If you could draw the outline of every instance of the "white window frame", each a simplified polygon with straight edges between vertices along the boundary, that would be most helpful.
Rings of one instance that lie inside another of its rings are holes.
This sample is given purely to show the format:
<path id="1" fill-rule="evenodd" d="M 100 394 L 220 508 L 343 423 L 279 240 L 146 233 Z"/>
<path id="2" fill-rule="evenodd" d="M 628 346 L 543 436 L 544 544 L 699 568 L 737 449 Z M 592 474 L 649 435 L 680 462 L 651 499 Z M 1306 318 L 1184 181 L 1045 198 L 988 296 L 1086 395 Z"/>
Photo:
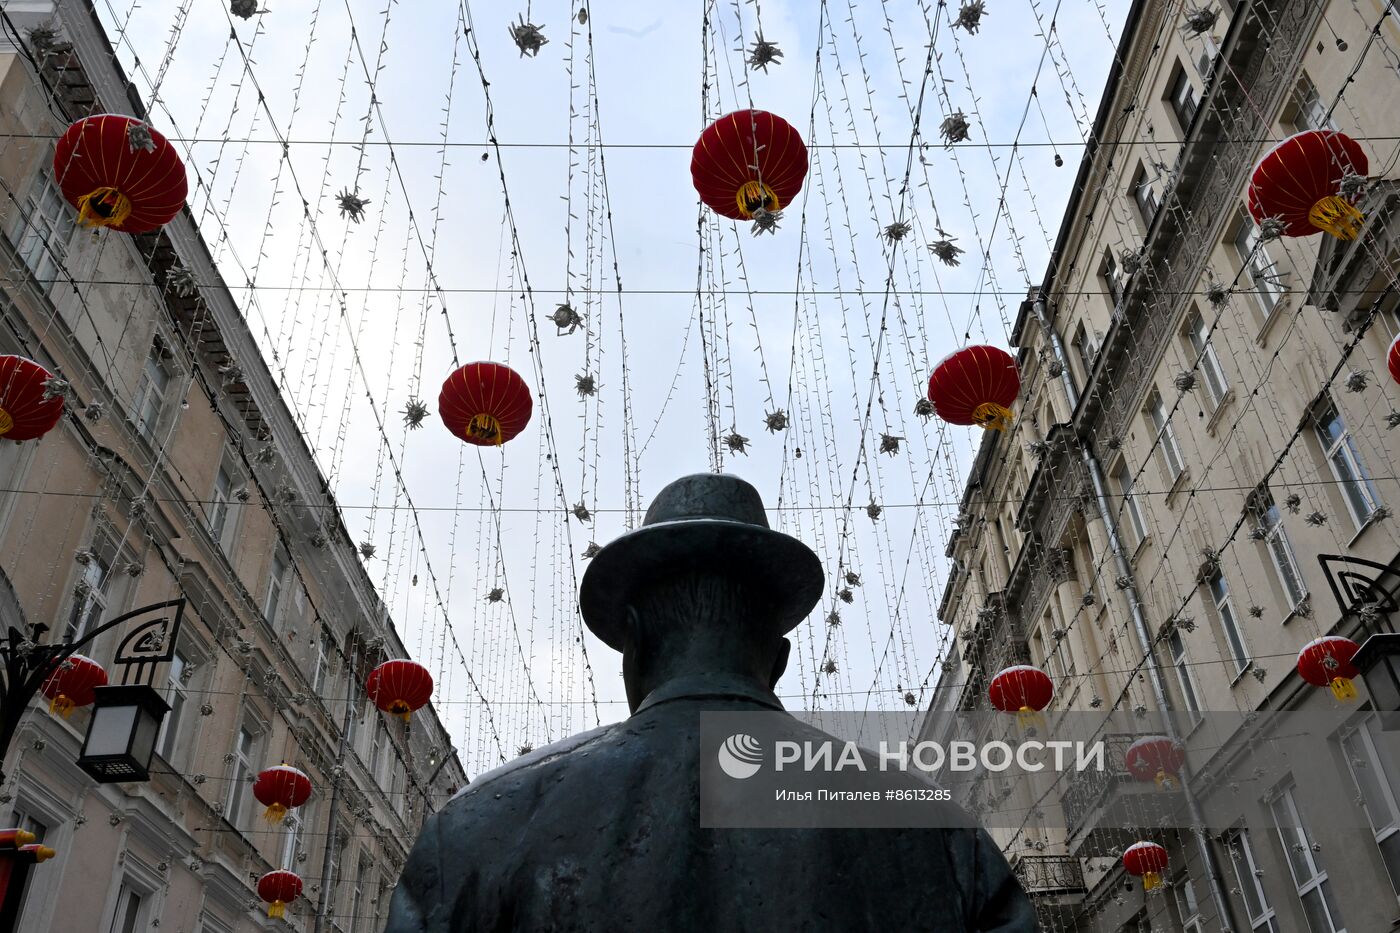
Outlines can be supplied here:
<path id="1" fill-rule="evenodd" d="M 131 419 L 138 432 L 148 443 L 155 444 L 158 440 L 157 435 L 164 418 L 171 386 L 177 375 L 169 362 L 170 354 L 164 341 L 158 336 L 153 342 L 144 361 L 131 409 Z"/>
<path id="2" fill-rule="evenodd" d="M 1267 552 L 1286 600 L 1290 601 L 1290 611 L 1296 610 L 1307 598 L 1309 593 L 1296 558 L 1296 554 L 1282 522 L 1281 512 L 1270 495 L 1256 509 L 1257 526 L 1265 533 L 1261 543 Z"/>
<path id="3" fill-rule="evenodd" d="M 1177 121 L 1183 136 L 1188 131 L 1199 105 L 1193 83 L 1185 66 L 1179 63 L 1175 66 L 1174 77 L 1168 90 L 1167 99 L 1169 107 Z"/>
<path id="4" fill-rule="evenodd" d="M 232 825 L 241 831 L 251 795 L 251 783 L 249 779 L 256 773 L 256 759 L 259 733 L 246 718 L 240 724 L 235 738 L 234 757 L 229 769 L 229 788 L 226 796 L 224 817 Z"/>
<path id="5" fill-rule="evenodd" d="M 124 877 L 120 884 L 108 926 L 108 933 L 144 933 L 149 927 L 152 893 L 128 877 Z M 134 897 L 136 902 L 133 908 L 131 902 Z"/>
<path id="6" fill-rule="evenodd" d="M 366 878 L 367 874 L 373 870 L 371 858 L 361 850 L 356 863 L 355 875 L 352 885 L 348 914 L 348 923 L 346 927 L 346 933 L 354 933 L 362 928 L 360 924 L 360 912 L 364 906 L 364 898 Z"/>
<path id="7" fill-rule="evenodd" d="M 1190 878 L 1182 874 L 1173 886 L 1177 907 L 1182 927 L 1182 933 L 1206 933 L 1205 923 Z"/>
<path id="8" fill-rule="evenodd" d="M 312 676 L 312 690 L 320 695 L 324 695 L 326 685 L 330 682 L 329 669 L 332 660 L 335 654 L 334 648 L 335 642 L 334 635 L 328 627 L 322 624 L 316 643 L 316 656 Z"/>
<path id="9" fill-rule="evenodd" d="M 1149 178 L 1146 165 L 1140 165 L 1133 178 L 1130 194 L 1136 206 L 1145 231 L 1150 230 L 1157 214 L 1160 209 L 1160 202 Z"/>
<path id="10" fill-rule="evenodd" d="M 1154 389 L 1148 399 L 1147 412 L 1149 420 L 1153 427 L 1160 461 L 1165 471 L 1169 486 L 1175 483 L 1186 471 L 1183 454 L 1175 436 L 1164 400 L 1160 392 Z"/>
<path id="11" fill-rule="evenodd" d="M 1202 383 L 1212 411 L 1220 406 L 1229 387 L 1216 351 L 1210 339 L 1210 330 L 1199 310 L 1193 307 L 1187 318 L 1185 330 L 1187 341 L 1193 352 L 1193 363 L 1198 363 L 1203 378 Z"/>
<path id="12" fill-rule="evenodd" d="M 100 522 L 87 548 L 88 562 L 81 565 L 74 584 L 73 600 L 65 628 L 65 641 L 77 641 L 104 621 L 125 609 L 128 579 L 119 566 L 131 557 L 125 550 L 120 548 L 114 532 L 104 522 Z"/>
<path id="13" fill-rule="evenodd" d="M 1246 828 L 1240 826 L 1226 834 L 1225 847 L 1233 867 L 1252 933 L 1280 933 L 1274 909 L 1270 904 L 1262 883 L 1261 872 Z M 1248 890 L 1253 892 L 1259 909 L 1255 911 L 1249 898 L 1242 893 Z"/>
<path id="14" fill-rule="evenodd" d="M 291 564 L 281 547 L 274 548 L 272 560 L 269 570 L 269 579 L 263 607 L 264 616 L 269 625 L 276 626 L 283 604 L 286 588 L 286 580 Z"/>
<path id="15" fill-rule="evenodd" d="M 190 660 L 187 652 L 181 647 L 176 649 L 167 667 L 165 699 L 170 709 L 162 721 L 155 748 L 157 753 L 169 764 L 176 765 L 175 759 L 180 750 L 179 744 L 182 737 L 180 732 L 189 698 L 187 681 L 197 663 Z"/>
<path id="16" fill-rule="evenodd" d="M 279 868 L 295 871 L 297 848 L 306 826 L 311 825 L 309 810 L 311 801 L 299 807 L 289 810 L 283 822 L 287 824 L 281 846 Z"/>
<path id="17" fill-rule="evenodd" d="M 1168 633 L 1167 642 L 1173 668 L 1176 673 L 1185 711 L 1190 714 L 1193 723 L 1198 722 L 1202 716 L 1199 690 L 1192 671 L 1189 655 L 1180 632 L 1174 628 Z"/>
<path id="18" fill-rule="evenodd" d="M 1209 592 L 1231 658 L 1235 664 L 1235 675 L 1241 674 L 1249 666 L 1251 658 L 1232 599 L 1228 582 L 1222 573 L 1217 569 L 1203 582 Z"/>
<path id="19" fill-rule="evenodd" d="M 1266 319 L 1273 311 L 1289 288 L 1284 282 L 1284 275 L 1268 252 L 1267 245 L 1259 242 L 1258 227 L 1248 215 L 1242 215 L 1233 237 L 1233 245 L 1242 266 L 1242 274 L 1253 284 L 1252 293 Z"/>
<path id="20" fill-rule="evenodd" d="M 54 284 L 60 280 L 60 270 L 65 267 L 77 226 L 73 210 L 67 203 L 49 173 L 44 172 L 26 197 L 19 227 L 13 242 L 17 243 L 20 259 L 46 293 L 51 292 Z"/>
<path id="21" fill-rule="evenodd" d="M 1340 736 L 1340 744 L 1361 803 L 1370 825 L 1393 889 L 1400 900 L 1400 804 L 1397 800 L 1397 790 L 1376 748 L 1373 733 L 1377 721 L 1375 715 L 1370 715 Z M 1374 779 L 1369 784 L 1362 779 L 1362 769 Z"/>
<path id="22" fill-rule="evenodd" d="M 1316 436 L 1330 470 L 1358 532 L 1363 528 L 1380 505 L 1379 494 L 1365 466 L 1350 430 L 1335 403 L 1329 399 L 1314 413 L 1313 422 Z M 1328 427 L 1334 421 L 1339 426 L 1338 435 L 1334 438 Z"/>
<path id="23" fill-rule="evenodd" d="M 1123 502 L 1123 513 L 1127 519 L 1123 524 L 1132 532 L 1133 538 L 1129 543 L 1132 548 L 1138 547 L 1148 536 L 1147 525 L 1135 493 L 1132 472 L 1125 459 L 1120 458 L 1115 466 L 1112 474 Z"/>
<path id="24" fill-rule="evenodd" d="M 1124 283 L 1119 269 L 1117 260 L 1111 249 L 1106 249 L 1100 273 L 1105 283 L 1107 295 L 1109 299 L 1110 310 L 1116 310 L 1121 299 L 1124 287 Z"/>
<path id="25" fill-rule="evenodd" d="M 1293 792 L 1294 784 L 1288 783 L 1279 788 L 1268 802 L 1286 862 L 1311 933 L 1346 933 L 1345 925 L 1332 913 L 1335 905 L 1331 897 L 1329 878 L 1315 856 L 1312 839 L 1303 823 Z M 1327 926 L 1322 929 L 1314 928 L 1306 906 L 1312 897 L 1316 897 L 1312 903 L 1321 908 Z M 1295 864 L 1295 854 L 1310 874 L 1304 878 Z"/>
<path id="26" fill-rule="evenodd" d="M 1317 87 L 1306 73 L 1301 73 L 1291 99 L 1294 111 L 1291 121 L 1295 132 L 1303 132 L 1313 130 L 1337 130 L 1337 124 L 1327 114 L 1328 106 L 1321 98 Z"/>

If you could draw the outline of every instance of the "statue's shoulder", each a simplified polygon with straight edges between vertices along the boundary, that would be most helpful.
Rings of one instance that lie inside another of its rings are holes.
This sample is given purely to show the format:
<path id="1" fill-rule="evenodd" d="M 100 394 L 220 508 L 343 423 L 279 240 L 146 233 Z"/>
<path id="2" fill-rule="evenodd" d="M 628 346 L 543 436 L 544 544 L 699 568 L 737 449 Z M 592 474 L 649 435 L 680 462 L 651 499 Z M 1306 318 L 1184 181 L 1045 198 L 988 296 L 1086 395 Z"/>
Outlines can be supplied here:
<path id="1" fill-rule="evenodd" d="M 562 765 L 562 757 L 604 741 L 616 727 L 611 724 L 576 734 L 533 750 L 477 777 L 453 795 L 448 805 L 467 803 L 474 797 L 488 790 L 494 792 L 504 785 L 536 779 Z"/>

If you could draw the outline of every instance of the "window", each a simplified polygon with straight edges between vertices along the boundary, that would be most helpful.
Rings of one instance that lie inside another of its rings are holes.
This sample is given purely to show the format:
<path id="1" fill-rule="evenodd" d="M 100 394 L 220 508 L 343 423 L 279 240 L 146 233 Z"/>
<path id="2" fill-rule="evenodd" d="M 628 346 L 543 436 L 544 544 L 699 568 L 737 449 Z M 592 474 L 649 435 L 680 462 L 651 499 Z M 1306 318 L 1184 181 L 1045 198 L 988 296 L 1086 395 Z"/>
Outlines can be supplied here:
<path id="1" fill-rule="evenodd" d="M 1175 67 L 1167 97 L 1170 107 L 1178 122 L 1180 128 L 1184 134 L 1191 124 L 1196 112 L 1198 104 L 1194 87 L 1188 73 L 1184 67 L 1179 64 Z"/>
<path id="2" fill-rule="evenodd" d="M 187 681 L 193 669 L 185 654 L 177 649 L 169 663 L 165 699 L 170 708 L 161 725 L 156 747 L 158 754 L 169 763 L 174 763 L 174 757 L 181 737 L 180 728 L 183 714 L 187 701 Z"/>
<path id="3" fill-rule="evenodd" d="M 138 385 L 132 409 L 132 418 L 139 433 L 149 442 L 154 443 L 169 391 L 172 377 L 168 362 L 170 354 L 163 341 L 157 338 L 149 351 Z"/>
<path id="4" fill-rule="evenodd" d="M 1252 932 L 1280 933 L 1273 909 L 1269 905 L 1262 883 L 1262 873 L 1258 866 L 1249 838 L 1248 831 L 1242 828 L 1227 835 L 1225 842 L 1234 869 L 1238 891 L 1244 901 Z"/>
<path id="5" fill-rule="evenodd" d="M 1337 130 L 1336 124 L 1328 115 L 1328 104 L 1322 100 L 1316 87 L 1306 74 L 1302 74 L 1294 92 L 1292 100 L 1293 110 L 1292 123 L 1295 132 L 1303 132 L 1311 130 Z"/>
<path id="6" fill-rule="evenodd" d="M 1377 491 L 1361 459 L 1355 442 L 1334 403 L 1329 400 L 1314 415 L 1314 425 L 1321 447 L 1358 530 L 1364 526 L 1380 503 Z"/>
<path id="7" fill-rule="evenodd" d="M 1123 292 L 1123 284 L 1117 262 L 1111 250 L 1106 250 L 1100 271 L 1111 306 L 1116 309 L 1121 300 Z"/>
<path id="8" fill-rule="evenodd" d="M 361 924 L 362 919 L 361 914 L 364 907 L 364 893 L 368 883 L 368 878 L 371 868 L 368 856 L 361 855 L 357 863 L 352 889 L 347 922 L 345 926 L 347 933 L 354 933 L 358 930 L 367 929 L 371 924 Z"/>
<path id="9" fill-rule="evenodd" d="M 274 552 L 270 573 L 268 588 L 264 604 L 264 617 L 271 626 L 276 624 L 285 584 L 285 580 L 289 567 L 285 553 L 279 549 Z"/>
<path id="10" fill-rule="evenodd" d="M 75 641 L 101 623 L 105 617 L 117 614 L 123 609 L 125 586 L 129 578 L 113 569 L 119 562 L 117 544 L 104 528 L 99 529 L 84 552 L 79 574 L 74 586 L 73 600 L 65 632 L 65 641 Z"/>
<path id="11" fill-rule="evenodd" d="M 368 765 L 368 769 L 372 778 L 378 783 L 382 783 L 380 776 L 382 762 L 384 757 L 385 747 L 388 742 L 388 734 L 381 720 L 376 720 L 372 729 L 371 744 Z"/>
<path id="12" fill-rule="evenodd" d="M 60 275 L 60 269 L 65 265 L 75 226 L 73 212 L 51 179 L 45 174 L 37 192 L 26 197 L 22 215 L 25 222 L 18 235 L 19 255 L 36 279 L 49 290 Z"/>
<path id="13" fill-rule="evenodd" d="M 282 846 L 279 867 L 285 869 L 294 870 L 298 848 L 305 826 L 313 822 L 309 814 L 311 801 L 299 807 L 289 810 L 283 822 L 287 824 Z"/>
<path id="14" fill-rule="evenodd" d="M 1202 378 L 1203 387 L 1211 408 L 1216 408 L 1222 401 L 1227 389 L 1227 384 L 1215 349 L 1210 340 L 1210 329 L 1197 309 L 1193 309 L 1188 317 L 1186 331 L 1186 335 Z"/>
<path id="15" fill-rule="evenodd" d="M 1148 400 L 1148 414 L 1157 436 L 1157 448 L 1169 483 L 1174 483 L 1184 472 L 1185 468 L 1181 452 L 1173 431 L 1165 404 L 1159 392 L 1154 389 Z"/>
<path id="16" fill-rule="evenodd" d="M 1348 766 L 1356 785 L 1393 888 L 1400 894 L 1400 808 L 1397 804 L 1395 787 L 1385 769 L 1377 749 L 1374 734 L 1377 724 L 1376 718 L 1372 715 L 1360 726 L 1342 737 L 1341 744 Z"/>
<path id="17" fill-rule="evenodd" d="M 1302 822 L 1291 784 L 1284 787 L 1269 803 L 1281 842 L 1311 933 L 1342 933 L 1344 927 L 1325 872 L 1320 865 L 1310 836 Z"/>
<path id="18" fill-rule="evenodd" d="M 17 806 L 14 811 L 12 821 L 5 825 L 16 827 L 32 833 L 35 837 L 35 843 L 43 844 L 48 836 L 49 828 L 47 824 Z M 25 929 L 26 909 L 39 879 L 31 877 L 25 888 L 16 917 L 20 922 L 15 925 L 14 929 Z"/>
<path id="19" fill-rule="evenodd" d="M 1264 493 L 1255 508 L 1258 527 L 1263 534 L 1262 542 L 1268 552 L 1279 582 L 1283 589 L 1290 609 L 1296 609 L 1308 595 L 1292 546 L 1282 522 L 1280 511 L 1269 494 Z"/>
<path id="20" fill-rule="evenodd" d="M 1114 468 L 1113 475 L 1123 502 L 1122 514 L 1123 518 L 1122 526 L 1127 532 L 1129 546 L 1134 548 L 1141 544 L 1148 536 L 1144 518 L 1140 506 L 1135 496 L 1132 473 L 1125 460 L 1120 460 Z"/>
<path id="21" fill-rule="evenodd" d="M 1265 246 L 1259 239 L 1257 225 L 1247 216 L 1242 219 L 1235 236 L 1234 245 L 1243 266 L 1245 275 L 1252 283 L 1256 299 L 1266 315 L 1273 311 L 1286 289 L 1282 273 L 1278 271 Z"/>
<path id="22" fill-rule="evenodd" d="M 210 535 L 221 544 L 230 525 L 229 517 L 234 505 L 234 491 L 235 485 L 232 472 L 227 465 L 221 464 L 217 472 L 208 507 L 208 518 Z"/>
<path id="23" fill-rule="evenodd" d="M 317 642 L 317 652 L 312 674 L 312 688 L 318 693 L 328 692 L 330 666 L 335 658 L 335 644 L 334 637 L 330 630 L 323 625 L 320 631 L 320 636 Z"/>
<path id="24" fill-rule="evenodd" d="M 1183 933 L 1207 933 L 1191 880 L 1183 875 L 1173 887 Z"/>
<path id="25" fill-rule="evenodd" d="M 1237 674 L 1243 671 L 1250 661 L 1249 655 L 1239 628 L 1237 616 L 1232 601 L 1227 581 L 1217 569 L 1206 581 L 1221 629 L 1234 662 Z"/>
<path id="26" fill-rule="evenodd" d="M 1146 167 L 1140 167 L 1134 177 L 1130 192 L 1136 204 L 1145 229 L 1150 229 L 1159 207 L 1157 196 L 1147 175 Z"/>
<path id="27" fill-rule="evenodd" d="M 1185 710 L 1192 714 L 1193 722 L 1199 718 L 1200 706 L 1198 695 L 1185 646 L 1179 631 L 1174 629 L 1168 633 L 1167 639 L 1172 661 L 1172 665 L 1176 672 Z"/>
<path id="28" fill-rule="evenodd" d="M 229 790 L 225 806 L 225 817 L 235 828 L 241 828 L 249 794 L 249 779 L 255 773 L 254 756 L 255 735 L 248 726 L 240 726 L 236 742 L 230 774 Z"/>
<path id="29" fill-rule="evenodd" d="M 147 928 L 143 914 L 145 898 L 143 893 L 130 886 L 127 882 L 123 882 L 119 890 L 118 897 L 109 929 L 111 933 L 144 933 Z"/>
<path id="30" fill-rule="evenodd" d="M 1096 333 L 1092 336 L 1081 321 L 1071 341 L 1084 373 L 1085 381 L 1087 383 L 1092 373 L 1099 347 Z"/>

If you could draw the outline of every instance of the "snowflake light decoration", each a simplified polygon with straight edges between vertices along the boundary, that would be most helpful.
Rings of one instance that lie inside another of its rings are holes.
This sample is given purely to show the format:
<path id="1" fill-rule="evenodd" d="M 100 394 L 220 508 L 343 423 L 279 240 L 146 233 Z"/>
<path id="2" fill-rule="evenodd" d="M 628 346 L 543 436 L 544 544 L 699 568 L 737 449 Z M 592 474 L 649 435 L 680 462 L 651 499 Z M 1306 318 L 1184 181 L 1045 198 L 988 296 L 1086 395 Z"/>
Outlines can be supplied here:
<path id="1" fill-rule="evenodd" d="M 773 64 L 782 64 L 777 60 L 782 58 L 783 54 L 777 43 L 767 41 L 760 33 L 748 52 L 747 65 L 751 68 L 762 69 L 766 74 L 768 65 Z"/>
<path id="2" fill-rule="evenodd" d="M 1264 613 L 1264 609 L 1262 606 L 1252 605 L 1248 609 L 1249 615 L 1253 618 L 1261 618 Z"/>
<path id="3" fill-rule="evenodd" d="M 975 35 L 980 27 L 982 18 L 986 13 L 986 5 L 984 0 L 967 0 L 961 5 L 957 18 L 952 22 L 955 28 L 962 28 L 970 34 Z"/>
<path id="4" fill-rule="evenodd" d="M 410 397 L 401 413 L 405 424 L 410 429 L 420 429 L 429 412 L 427 405 L 422 400 Z"/>
<path id="5" fill-rule="evenodd" d="M 968 140 L 970 136 L 970 124 L 963 111 L 957 110 L 942 121 L 938 130 L 945 141 L 945 147 Z"/>
<path id="6" fill-rule="evenodd" d="M 520 745 L 517 750 L 517 754 L 521 756 L 529 754 L 534 750 L 532 744 L 527 742 Z"/>
<path id="7" fill-rule="evenodd" d="M 67 381 L 56 376 L 51 376 L 42 382 L 42 397 L 45 402 L 55 399 L 62 399 L 66 402 L 71 402 L 74 397 L 73 389 Z"/>
<path id="8" fill-rule="evenodd" d="M 591 559 L 601 552 L 602 548 L 594 541 L 590 541 L 586 548 L 581 553 L 582 559 L 586 560 Z"/>
<path id="9" fill-rule="evenodd" d="M 1346 378 L 1345 383 L 1346 389 L 1352 393 L 1359 393 L 1363 391 L 1368 387 L 1370 379 L 1370 373 L 1365 371 L 1357 370 L 1351 370 Z"/>
<path id="10" fill-rule="evenodd" d="M 1285 506 L 1291 514 L 1298 514 L 1301 506 L 1301 496 L 1296 493 L 1291 493 L 1284 499 Z"/>
<path id="11" fill-rule="evenodd" d="M 823 672 L 830 675 L 837 673 L 838 668 L 834 659 L 828 659 L 823 663 L 822 670 Z"/>
<path id="12" fill-rule="evenodd" d="M 87 404 L 84 410 L 84 417 L 91 423 L 99 422 L 105 414 L 105 406 L 99 401 L 94 401 Z"/>
<path id="13" fill-rule="evenodd" d="M 825 621 L 830 626 L 839 626 L 841 623 L 841 618 L 838 610 L 834 609 L 827 615 Z"/>
<path id="14" fill-rule="evenodd" d="M 853 603 L 854 599 L 854 592 L 848 587 L 843 587 L 837 591 L 838 598 L 843 602 L 849 604 Z"/>
<path id="15" fill-rule="evenodd" d="M 866 507 L 866 514 L 873 520 L 878 520 L 883 512 L 883 508 L 872 500 Z"/>
<path id="16" fill-rule="evenodd" d="M 1217 10 L 1207 7 L 1190 9 L 1185 16 L 1185 22 L 1182 28 L 1184 32 L 1192 36 L 1200 36 L 1210 31 L 1216 24 L 1219 14 Z"/>
<path id="17" fill-rule="evenodd" d="M 722 439 L 730 453 L 737 453 L 747 455 L 746 446 L 749 442 L 748 438 L 738 433 L 737 430 L 733 430 Z"/>
<path id="18" fill-rule="evenodd" d="M 882 236 L 888 242 L 892 244 L 900 241 L 912 231 L 912 223 L 905 221 L 897 221 L 890 224 L 883 229 Z"/>
<path id="19" fill-rule="evenodd" d="M 959 266 L 959 256 L 965 251 L 954 244 L 956 238 L 947 236 L 944 232 L 940 230 L 941 238 L 928 244 L 928 249 L 943 263 L 951 267 Z"/>
<path id="20" fill-rule="evenodd" d="M 1212 306 L 1217 308 L 1221 307 L 1228 301 L 1230 294 L 1230 290 L 1223 284 L 1219 282 L 1212 282 L 1206 287 L 1205 296 L 1207 300 Z"/>
<path id="21" fill-rule="evenodd" d="M 592 516 L 590 511 L 582 501 L 572 507 L 571 512 L 574 517 L 578 519 L 581 523 L 585 523 L 591 520 Z"/>
<path id="22" fill-rule="evenodd" d="M 757 236 L 765 232 L 775 234 L 783 215 L 783 211 L 771 211 L 760 206 L 751 215 L 752 222 L 751 231 L 752 235 Z"/>
<path id="23" fill-rule="evenodd" d="M 1186 393 L 1194 389 L 1197 383 L 1197 375 L 1194 371 L 1183 370 L 1175 375 L 1173 379 L 1173 383 L 1179 392 Z"/>
<path id="24" fill-rule="evenodd" d="M 1259 222 L 1258 227 L 1259 238 L 1261 242 L 1267 242 L 1281 238 L 1286 230 L 1286 224 L 1282 217 L 1268 217 Z"/>
<path id="25" fill-rule="evenodd" d="M 1320 511 L 1314 510 L 1305 517 L 1305 523 L 1314 527 L 1319 527 L 1326 524 L 1328 520 L 1326 514 Z"/>
<path id="26" fill-rule="evenodd" d="M 368 541 L 362 541 L 358 546 L 358 550 L 361 556 L 366 559 L 371 559 L 375 556 L 377 549 L 375 545 Z"/>
<path id="27" fill-rule="evenodd" d="M 859 573 L 847 570 L 844 575 L 844 581 L 849 586 L 858 587 L 862 586 L 862 581 Z"/>
<path id="28" fill-rule="evenodd" d="M 917 701 L 916 695 L 912 692 L 906 692 L 903 698 L 906 705 L 912 707 L 916 705 Z"/>
<path id="29" fill-rule="evenodd" d="M 519 48 L 522 59 L 527 53 L 532 57 L 537 56 L 541 48 L 548 43 L 548 39 L 542 34 L 543 25 L 537 25 L 526 22 L 522 13 L 519 18 L 519 23 L 510 25 L 508 32 L 513 42 Z"/>
<path id="30" fill-rule="evenodd" d="M 1349 201 L 1354 202 L 1360 199 L 1365 193 L 1367 186 L 1367 178 L 1348 169 L 1338 183 L 1338 191 L 1340 196 Z"/>
<path id="31" fill-rule="evenodd" d="M 927 397 L 921 397 L 916 402 L 914 409 L 914 414 L 926 420 L 933 416 L 935 412 L 932 402 Z"/>
<path id="32" fill-rule="evenodd" d="M 143 122 L 137 121 L 128 124 L 127 131 L 127 139 L 129 150 L 134 153 L 138 151 L 155 152 L 156 144 L 152 136 L 150 126 Z"/>
<path id="33" fill-rule="evenodd" d="M 258 9 L 256 0 L 230 0 L 230 12 L 234 15 L 246 20 L 251 18 L 255 14 L 268 11 Z"/>
<path id="34" fill-rule="evenodd" d="M 882 433 L 880 443 L 879 452 L 894 455 L 898 453 L 900 449 L 900 443 L 905 439 L 902 437 Z"/>
<path id="35" fill-rule="evenodd" d="M 764 414 L 765 428 L 771 433 L 776 433 L 787 429 L 788 423 L 788 416 L 784 409 L 780 408 L 772 412 Z"/>
<path id="36" fill-rule="evenodd" d="M 370 200 L 360 197 L 357 190 L 353 192 L 348 189 L 343 189 L 336 196 L 342 217 L 347 217 L 354 223 L 361 223 Z"/>
<path id="37" fill-rule="evenodd" d="M 576 390 L 580 398 L 596 396 L 598 387 L 594 376 L 590 374 L 585 373 L 583 374 L 576 374 L 575 378 L 576 384 Z"/>
<path id="38" fill-rule="evenodd" d="M 178 297 L 185 298 L 194 296 L 197 291 L 197 285 L 194 275 L 189 269 L 177 265 L 170 269 L 166 277 L 166 284 L 169 290 Z"/>
<path id="39" fill-rule="evenodd" d="M 1386 416 L 1387 428 L 1392 429 L 1400 425 L 1400 411 L 1394 410 L 1394 409 Z"/>
<path id="40" fill-rule="evenodd" d="M 488 593 L 485 600 L 492 603 L 498 603 L 504 600 L 505 593 L 503 588 L 499 587 L 493 587 Z"/>
<path id="41" fill-rule="evenodd" d="M 554 312 L 549 316 L 549 320 L 557 327 L 560 336 L 574 333 L 583 323 L 583 319 L 572 307 L 567 301 L 559 304 Z"/>

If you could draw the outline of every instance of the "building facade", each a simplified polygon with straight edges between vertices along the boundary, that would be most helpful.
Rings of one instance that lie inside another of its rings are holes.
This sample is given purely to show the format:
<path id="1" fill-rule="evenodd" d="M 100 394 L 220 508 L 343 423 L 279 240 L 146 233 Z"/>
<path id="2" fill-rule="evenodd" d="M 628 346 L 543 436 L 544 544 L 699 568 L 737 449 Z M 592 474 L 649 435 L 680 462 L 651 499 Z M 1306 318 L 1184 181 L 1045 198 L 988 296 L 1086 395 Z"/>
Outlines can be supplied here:
<path id="1" fill-rule="evenodd" d="M 328 487 L 188 209 L 157 233 L 139 236 L 82 231 L 49 175 L 55 140 L 70 120 L 102 111 L 144 116 L 89 2 L 5 3 L 0 79 L 0 352 L 33 358 L 68 383 L 67 412 L 59 427 L 37 442 L 0 444 L 0 625 L 52 642 L 81 638 L 99 624 L 141 606 L 182 598 L 187 602 L 173 660 L 157 670 L 155 683 L 169 703 L 149 783 L 98 785 L 75 766 L 88 712 L 58 718 L 35 701 L 6 759 L 0 815 L 33 831 L 59 854 L 33 871 L 19 928 L 27 931 L 181 931 L 207 933 L 273 928 L 254 888 L 261 874 L 280 867 L 297 872 L 306 888 L 284 920 L 292 929 L 365 933 L 382 928 L 389 894 L 423 819 L 467 781 L 449 736 L 430 706 L 406 725 L 375 710 L 364 695 L 364 676 L 382 659 L 407 655 L 330 498 Z M 310 802 L 269 825 L 250 789 L 258 771 L 286 762 L 308 773 L 315 788 Z M 102 664 L 112 661 L 118 635 L 109 632 L 83 650 Z"/>
<path id="2" fill-rule="evenodd" d="M 1261 774 L 1240 751 L 1258 737 L 1248 732 L 1188 761 L 1189 825 L 1154 826 L 1150 797 L 1161 790 L 1129 779 L 1114 735 L 1107 735 L 1109 774 L 1039 787 L 1034 799 L 969 797 L 974 806 L 1024 808 L 1023 826 L 996 832 L 1051 931 L 1378 931 L 1391 929 L 1400 908 L 1400 766 L 1364 695 L 1347 705 L 1300 678 L 1294 664 L 1305 643 L 1332 633 L 1357 640 L 1391 627 L 1400 547 L 1394 519 L 1400 391 L 1387 373 L 1386 352 L 1400 328 L 1395 100 L 1400 88 L 1400 22 L 1383 0 L 1210 0 L 1200 4 L 1133 2 L 1045 281 L 1023 303 L 1011 337 L 1023 384 L 1011 431 L 984 435 L 947 553 L 953 567 L 938 615 L 958 636 L 934 709 L 986 709 L 988 679 L 1011 664 L 1034 664 L 1055 681 L 1048 726 L 1064 713 L 1172 711 L 1184 739 L 1209 712 L 1324 711 L 1344 720 L 1307 759 Z M 1245 193 L 1261 156 L 1293 133 L 1336 129 L 1359 140 L 1370 161 L 1361 237 L 1269 238 L 1250 217 Z M 1151 894 L 1124 872 L 1120 853 L 1137 838 L 1167 846 L 1167 885 Z M 924 735 L 946 734 L 946 717 L 929 714 Z M 1144 816 L 1133 832 L 1122 824 L 1134 812 Z"/>

